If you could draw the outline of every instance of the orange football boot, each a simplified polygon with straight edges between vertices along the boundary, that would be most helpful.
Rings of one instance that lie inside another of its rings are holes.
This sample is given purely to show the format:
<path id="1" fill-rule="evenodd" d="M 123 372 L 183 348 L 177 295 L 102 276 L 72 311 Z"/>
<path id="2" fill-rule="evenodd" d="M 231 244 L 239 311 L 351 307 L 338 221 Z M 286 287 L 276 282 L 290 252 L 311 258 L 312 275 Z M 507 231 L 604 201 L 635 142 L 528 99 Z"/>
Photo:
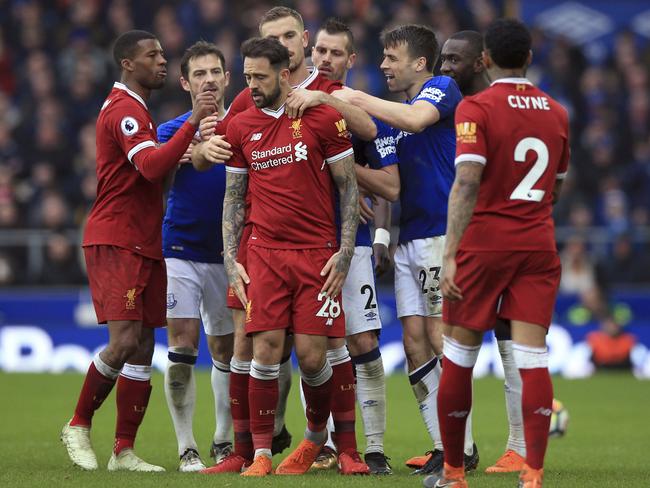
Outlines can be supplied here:
<path id="1" fill-rule="evenodd" d="M 366 475 L 370 474 L 370 470 L 368 466 L 360 457 L 359 453 L 356 451 L 350 450 L 352 451 L 345 451 L 338 456 L 338 465 L 340 474 L 345 475 Z"/>
<path id="2" fill-rule="evenodd" d="M 486 468 L 485 473 L 497 473 L 520 472 L 524 465 L 525 459 L 514 450 L 508 449 L 495 463 L 495 464 Z"/>
<path id="3" fill-rule="evenodd" d="M 306 439 L 303 439 L 295 450 L 291 453 L 279 464 L 275 470 L 275 474 L 282 475 L 296 475 L 305 474 L 312 465 L 321 450 L 322 444 L 317 444 Z"/>
<path id="4" fill-rule="evenodd" d="M 518 488 L 542 488 L 543 476 L 543 469 L 534 469 L 530 467 L 525 463 L 520 474 Z"/>
<path id="5" fill-rule="evenodd" d="M 427 451 L 426 455 L 420 456 L 415 456 L 408 459 L 405 463 L 406 466 L 413 469 L 419 469 L 423 467 L 432 456 L 432 451 Z"/>
<path id="6" fill-rule="evenodd" d="M 260 455 L 255 458 L 253 462 L 246 470 L 241 473 L 241 476 L 257 477 L 261 477 L 269 475 L 272 473 L 272 462 L 270 457 L 264 455 Z"/>

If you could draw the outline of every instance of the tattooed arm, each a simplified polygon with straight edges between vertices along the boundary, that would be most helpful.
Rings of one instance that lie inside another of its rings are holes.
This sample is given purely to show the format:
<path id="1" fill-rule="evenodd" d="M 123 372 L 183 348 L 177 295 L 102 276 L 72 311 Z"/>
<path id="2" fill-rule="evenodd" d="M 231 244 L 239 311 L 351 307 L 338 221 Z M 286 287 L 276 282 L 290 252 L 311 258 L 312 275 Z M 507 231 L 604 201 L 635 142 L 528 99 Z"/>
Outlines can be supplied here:
<path id="1" fill-rule="evenodd" d="M 463 234 L 472 216 L 477 198 L 484 165 L 477 162 L 463 162 L 456 167 L 456 174 L 449 198 L 448 210 L 447 229 L 443 259 L 443 274 L 441 286 L 444 298 L 454 301 L 462 299 L 462 291 L 454 282 L 456 270 L 456 253 Z"/>
<path id="2" fill-rule="evenodd" d="M 354 156 L 351 155 L 329 165 L 330 172 L 338 189 L 340 200 L 341 224 L 341 242 L 339 251 L 330 258 L 321 272 L 322 276 L 328 275 L 321 292 L 334 299 L 339 294 L 348 272 L 351 260 L 354 253 L 356 234 L 359 221 L 359 195 L 354 167 Z"/>
<path id="3" fill-rule="evenodd" d="M 243 266 L 236 261 L 245 220 L 245 213 L 246 205 L 245 200 L 248 184 L 248 174 L 228 171 L 226 175 L 226 187 L 223 205 L 222 228 L 224 251 L 224 264 L 228 277 L 229 285 L 245 307 L 247 301 L 244 285 L 250 281 Z"/>

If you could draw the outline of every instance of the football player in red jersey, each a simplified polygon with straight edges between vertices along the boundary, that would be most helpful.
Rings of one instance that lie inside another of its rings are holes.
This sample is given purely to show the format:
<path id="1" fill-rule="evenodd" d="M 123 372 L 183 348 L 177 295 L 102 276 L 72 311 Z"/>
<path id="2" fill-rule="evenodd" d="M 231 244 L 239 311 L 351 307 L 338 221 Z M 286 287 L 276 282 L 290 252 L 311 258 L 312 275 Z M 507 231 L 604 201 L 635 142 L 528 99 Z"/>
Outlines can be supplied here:
<path id="1" fill-rule="evenodd" d="M 522 408 L 526 446 L 526 461 L 520 475 L 519 486 L 525 488 L 541 487 L 553 396 L 545 338 L 551 320 L 561 272 L 554 236 L 552 205 L 556 201 L 568 166 L 569 152 L 567 112 L 562 106 L 527 80 L 524 75 L 532 57 L 530 32 L 520 21 L 501 18 L 491 24 L 485 33 L 483 59 L 492 83 L 491 87 L 461 102 L 455 116 L 457 139 L 456 174 L 449 200 L 447 239 L 445 246 L 443 274 L 444 363 L 438 397 L 438 407 L 445 461 L 442 476 L 425 478 L 425 486 L 467 487 L 463 467 L 463 440 L 466 418 L 472 405 L 471 378 L 485 331 L 494 328 L 497 318 L 511 321 L 514 359 L 522 377 Z"/>
<path id="2" fill-rule="evenodd" d="M 297 11 L 286 7 L 275 7 L 264 14 L 259 24 L 259 35 L 276 39 L 290 52 L 289 83 L 293 92 L 302 89 L 319 91 L 323 97 L 327 96 L 325 103 L 333 106 L 342 113 L 350 131 L 366 141 L 374 138 L 376 131 L 375 125 L 366 113 L 354 106 L 341 104 L 338 100 L 328 95 L 344 86 L 337 80 L 333 81 L 319 72 L 316 68 L 307 66 L 304 50 L 308 44 L 309 34 L 304 28 L 303 19 Z M 252 353 L 252 343 L 243 332 L 245 316 L 244 306 L 230 289 L 226 304 L 233 310 L 233 319 L 235 326 L 235 340 L 233 358 L 231 362 L 231 408 L 235 433 L 235 453 L 220 464 L 207 469 L 205 473 L 237 472 L 252 455 L 252 445 L 248 431 L 248 410 L 247 395 L 248 375 Z M 202 139 L 209 139 L 194 148 L 192 158 L 195 168 L 201 170 L 224 161 L 222 150 L 229 147 L 222 136 L 234 116 L 254 105 L 249 88 L 245 88 L 235 99 L 228 110 L 228 116 L 217 126 L 216 117 L 209 117 L 201 123 Z M 276 415 L 275 435 L 273 453 L 279 453 L 290 444 L 291 438 L 284 425 L 284 414 L 291 381 L 290 344 L 288 340 L 281 365 L 280 378 L 280 395 Z M 335 369 L 335 380 L 340 384 L 348 384 L 353 372 L 349 359 L 346 364 Z M 246 264 L 246 246 L 240 246 L 238 262 Z M 246 225 L 242 235 L 245 242 L 250 234 L 250 226 Z M 354 392 L 349 390 L 348 394 L 354 402 Z M 340 370 L 350 374 L 339 376 Z M 216 126 L 218 135 L 213 135 Z"/>
<path id="3" fill-rule="evenodd" d="M 92 418 L 117 381 L 117 421 L 114 447 L 107 470 L 164 471 L 162 467 L 149 464 L 135 455 L 133 448 L 137 430 L 144 416 L 151 392 L 151 362 L 154 346 L 154 328 L 165 326 L 166 273 L 161 241 L 163 180 L 186 151 L 202 118 L 216 110 L 215 95 L 207 91 L 198 95 L 195 111 L 167 144 L 158 148 L 155 126 L 146 106 L 151 91 L 162 87 L 166 78 L 166 63 L 160 43 L 153 34 L 143 31 L 128 31 L 116 40 L 113 51 L 115 61 L 121 70 L 121 80 L 115 84 L 103 105 L 97 121 L 97 197 L 88 217 L 83 240 L 83 245 L 90 287 L 98 322 L 108 324 L 109 345 L 96 355 L 88 370 L 73 417 L 63 428 L 61 438 L 73 463 L 83 469 L 94 470 L 99 466 L 89 438 Z"/>
<path id="4" fill-rule="evenodd" d="M 253 336 L 253 357 L 249 383 L 250 422 L 255 450 L 255 461 L 243 474 L 247 476 L 263 476 L 271 473 L 271 442 L 278 395 L 278 376 L 286 332 L 289 327 L 294 334 L 295 347 L 302 374 L 302 384 L 307 404 L 306 412 L 308 424 L 304 440 L 276 469 L 276 474 L 301 474 L 308 470 L 326 439 L 326 423 L 329 415 L 332 381 L 332 368 L 326 356 L 328 337 L 343 337 L 345 333 L 344 317 L 338 297 L 349 268 L 359 216 L 358 193 L 353 167 L 353 156 L 345 121 L 337 111 L 325 105 L 311 109 L 300 119 L 289 119 L 285 111 L 285 103 L 289 90 L 290 52 L 275 39 L 259 38 L 247 41 L 242 47 L 245 74 L 255 106 L 241 113 L 229 123 L 227 135 L 234 153 L 227 166 L 227 189 L 224 204 L 224 259 L 231 286 L 242 303 L 246 303 L 246 333 Z M 248 272 L 251 278 L 247 296 L 243 280 L 247 275 L 236 259 L 244 224 L 247 192 L 251 195 L 250 218 L 253 227 L 248 244 Z M 334 206 L 334 183 L 339 191 L 341 215 L 341 244 L 338 252 Z"/>

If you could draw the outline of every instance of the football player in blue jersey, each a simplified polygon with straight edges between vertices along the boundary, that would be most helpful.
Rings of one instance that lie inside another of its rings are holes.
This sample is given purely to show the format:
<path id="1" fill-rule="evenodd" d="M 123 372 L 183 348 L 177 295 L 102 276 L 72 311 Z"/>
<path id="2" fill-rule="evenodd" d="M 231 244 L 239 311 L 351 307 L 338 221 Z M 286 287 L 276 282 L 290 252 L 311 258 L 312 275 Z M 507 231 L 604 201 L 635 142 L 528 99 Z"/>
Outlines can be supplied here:
<path id="1" fill-rule="evenodd" d="M 439 282 L 446 231 L 447 203 L 455 172 L 454 168 L 455 148 L 454 111 L 462 97 L 456 82 L 448 76 L 433 76 L 433 70 L 438 54 L 438 44 L 434 32 L 427 26 L 410 24 L 396 27 L 383 32 L 384 57 L 381 67 L 391 92 L 405 94 L 405 103 L 384 100 L 357 90 L 345 90 L 343 98 L 394 128 L 399 162 L 401 215 L 399 241 L 395 256 L 395 289 L 398 315 L 402 322 L 404 348 L 408 366 L 409 378 L 427 429 L 434 443 L 434 448 L 426 463 L 418 472 L 425 474 L 442 469 L 442 444 L 437 416 L 437 392 L 441 368 L 439 362 L 442 352 L 442 296 Z M 467 469 L 476 469 L 478 454 L 471 435 L 471 423 L 468 422 L 465 451 Z"/>
<path id="2" fill-rule="evenodd" d="M 164 381 L 165 393 L 177 437 L 180 460 L 179 472 L 197 471 L 205 467 L 199 456 L 192 429 L 196 390 L 193 372 L 198 354 L 200 327 L 202 321 L 213 365 L 211 379 L 216 415 L 216 427 L 210 454 L 218 460 L 230 453 L 232 446 L 232 420 L 230 411 L 229 390 L 230 361 L 233 347 L 233 328 L 232 317 L 225 304 L 228 281 L 223 265 L 221 229 L 222 207 L 225 188 L 225 169 L 223 165 L 216 165 L 201 174 L 190 163 L 191 146 L 179 163 L 169 194 L 163 225 L 163 252 L 166 262 L 168 279 L 167 292 L 168 360 Z M 186 50 L 181 61 L 181 86 L 190 94 L 193 104 L 198 93 L 211 90 L 216 96 L 219 118 L 225 117 L 224 92 L 230 81 L 223 54 L 214 44 L 200 41 Z M 192 113 L 188 112 L 158 127 L 158 139 L 164 144 Z"/>
<path id="3" fill-rule="evenodd" d="M 378 342 L 378 337 L 381 327 L 372 262 L 373 257 L 384 266 L 388 260 L 388 246 L 390 242 L 390 203 L 381 198 L 376 198 L 377 204 L 373 206 L 375 225 L 375 242 L 371 241 L 369 224 L 360 223 L 358 227 L 354 253 L 348 275 L 343 287 L 343 304 L 346 321 L 346 339 L 330 339 L 328 355 L 335 362 L 350 356 L 356 371 L 356 395 L 362 415 L 366 440 L 365 460 L 372 474 L 388 474 L 392 472 L 385 455 L 383 442 L 386 422 L 385 409 L 385 381 L 383 363 Z M 352 32 L 348 26 L 335 19 L 328 19 L 317 32 L 312 53 L 312 62 L 317 69 L 331 80 L 345 82 L 348 70 L 353 66 L 356 57 Z M 396 161 L 395 147 L 387 144 L 381 153 L 375 150 L 375 141 L 366 142 L 353 135 L 355 159 L 359 164 L 394 165 Z M 314 468 L 328 468 L 336 465 L 335 445 L 330 437 L 314 464 Z M 397 198 L 399 182 L 393 200 Z M 334 425 L 329 424 L 330 434 Z"/>

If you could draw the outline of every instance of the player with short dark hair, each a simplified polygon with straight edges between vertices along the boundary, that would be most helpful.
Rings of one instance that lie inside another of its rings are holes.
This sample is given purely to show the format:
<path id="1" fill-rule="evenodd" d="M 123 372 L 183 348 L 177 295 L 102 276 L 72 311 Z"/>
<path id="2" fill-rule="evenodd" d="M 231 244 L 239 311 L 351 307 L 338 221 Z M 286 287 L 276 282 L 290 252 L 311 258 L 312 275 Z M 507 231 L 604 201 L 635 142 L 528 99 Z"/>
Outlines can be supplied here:
<path id="1" fill-rule="evenodd" d="M 439 361 L 442 351 L 442 299 L 439 282 L 446 226 L 447 200 L 454 174 L 453 160 L 455 148 L 453 114 L 462 96 L 455 81 L 450 77 L 432 75 L 437 58 L 437 41 L 431 28 L 421 25 L 403 25 L 384 32 L 381 37 L 384 44 L 384 58 L 380 67 L 383 71 L 390 91 L 407 95 L 405 103 L 383 100 L 357 90 L 347 90 L 343 95 L 348 102 L 358 106 L 394 129 L 401 189 L 400 194 L 401 209 L 399 242 L 394 256 L 397 314 L 402 323 L 404 349 L 407 361 L 409 380 L 425 424 L 434 445 L 431 457 L 418 472 L 422 473 L 433 472 L 442 467 L 442 442 L 440 437 L 436 403 L 436 395 L 441 368 Z M 478 462 L 478 452 L 471 438 L 471 427 L 468 426 L 466 451 L 468 469 L 474 469 Z"/>
<path id="2" fill-rule="evenodd" d="M 501 18 L 489 26 L 485 35 L 484 63 L 493 82 L 490 88 L 461 102 L 456 113 L 456 134 L 457 140 L 456 175 L 449 199 L 449 213 L 442 282 L 444 329 L 444 364 L 438 396 L 438 406 L 445 460 L 443 476 L 425 479 L 425 486 L 466 487 L 463 465 L 463 440 L 466 418 L 472 404 L 471 384 L 473 367 L 478 357 L 484 332 L 494 328 L 497 318 L 510 321 L 513 341 L 513 356 L 522 378 L 522 408 L 526 447 L 526 461 L 520 475 L 519 486 L 523 488 L 541 487 L 553 396 L 545 338 L 551 320 L 560 279 L 561 268 L 555 242 L 552 205 L 556 201 L 568 168 L 569 146 L 567 110 L 524 77 L 532 58 L 530 32 L 520 21 Z"/>
<path id="3" fill-rule="evenodd" d="M 143 31 L 128 31 L 115 41 L 114 57 L 121 70 L 121 81 L 115 83 L 97 118 L 97 197 L 89 214 L 84 233 L 83 246 L 91 292 L 98 322 L 108 324 L 109 344 L 96 355 L 88 370 L 73 417 L 63 428 L 61 438 L 73 463 L 85 470 L 97 470 L 97 460 L 90 441 L 90 428 L 93 416 L 117 382 L 117 424 L 113 452 L 108 464 L 109 471 L 165 471 L 162 467 L 149 464 L 135 455 L 133 448 L 137 430 L 144 416 L 151 392 L 151 363 L 154 346 L 154 328 L 165 326 L 165 299 L 166 275 L 161 243 L 163 180 L 188 148 L 201 119 L 215 110 L 215 96 L 211 93 L 198 94 L 195 111 L 166 145 L 158 147 L 155 125 L 145 104 L 151 92 L 162 87 L 166 78 L 166 63 L 160 43 L 153 34 Z"/>
<path id="4" fill-rule="evenodd" d="M 328 337 L 343 337 L 345 333 L 344 317 L 338 297 L 349 268 L 359 216 L 358 193 L 353 167 L 353 154 L 344 120 L 338 112 L 326 106 L 311 109 L 298 120 L 290 121 L 284 110 L 289 90 L 289 51 L 274 38 L 255 38 L 243 43 L 244 72 L 255 106 L 239 114 L 228 124 L 227 139 L 232 143 L 233 155 L 227 166 L 227 184 L 223 224 L 224 260 L 232 289 L 246 307 L 246 332 L 253 337 L 253 358 L 251 362 L 249 390 L 250 424 L 255 450 L 254 463 L 242 474 L 246 476 L 265 476 L 271 473 L 271 447 L 278 393 L 278 377 L 286 330 L 293 330 L 306 404 L 307 428 L 304 441 L 275 470 L 276 474 L 301 474 L 307 471 L 327 438 L 326 426 L 332 394 L 332 368 L 326 354 Z M 248 269 L 244 270 L 236 260 L 245 218 L 247 191 L 251 197 L 249 219 L 253 226 L 248 245 Z M 338 251 L 333 199 L 335 184 L 339 191 L 341 218 L 340 247 Z M 275 63 L 275 54 L 280 49 L 285 52 L 285 63 Z M 342 465 L 347 458 L 357 454 L 344 452 L 339 458 Z M 247 271 L 251 277 L 247 295 L 244 285 Z"/>
<path id="5" fill-rule="evenodd" d="M 440 56 L 441 64 L 440 70 L 443 75 L 453 78 L 456 82 L 463 96 L 473 95 L 488 87 L 489 85 L 482 59 L 483 43 L 483 37 L 479 32 L 466 30 L 451 35 L 443 45 Z"/>
<path id="6" fill-rule="evenodd" d="M 219 461 L 232 452 L 232 422 L 229 397 L 230 363 L 233 345 L 233 330 L 232 317 L 225 305 L 226 294 L 228 286 L 222 258 L 223 245 L 220 234 L 222 205 L 225 188 L 225 168 L 221 165 L 212 167 L 206 172 L 199 173 L 189 164 L 193 143 L 179 162 L 168 197 L 167 208 L 163 224 L 163 248 L 168 278 L 167 295 L 168 361 L 165 373 L 165 394 L 177 437 L 180 472 L 198 471 L 205 468 L 199 454 L 192 427 L 196 393 L 194 370 L 199 348 L 199 329 L 202 321 L 212 361 L 211 382 L 215 404 L 216 427 L 210 450 L 211 456 Z M 215 45 L 202 40 L 187 48 L 181 59 L 181 85 L 190 95 L 194 107 L 197 94 L 208 91 L 216 95 L 217 115 L 221 119 L 225 118 L 224 97 L 230 74 L 226 69 L 223 53 Z M 191 110 L 161 125 L 157 130 L 160 143 L 166 143 L 191 115 Z"/>

